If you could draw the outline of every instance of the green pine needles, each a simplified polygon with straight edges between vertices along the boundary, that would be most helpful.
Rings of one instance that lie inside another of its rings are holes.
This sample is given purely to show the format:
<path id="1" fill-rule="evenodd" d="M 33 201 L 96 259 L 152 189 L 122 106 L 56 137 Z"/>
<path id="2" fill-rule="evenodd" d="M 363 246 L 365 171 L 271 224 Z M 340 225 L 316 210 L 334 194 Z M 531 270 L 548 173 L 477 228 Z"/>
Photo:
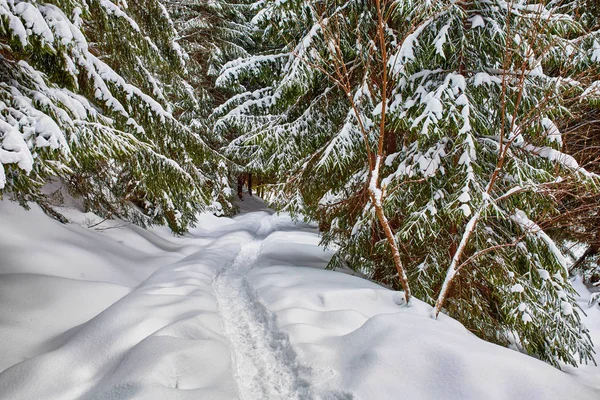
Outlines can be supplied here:
<path id="1" fill-rule="evenodd" d="M 246 160 L 250 168 L 277 176 L 279 184 L 272 186 L 271 201 L 282 209 L 300 213 L 318 221 L 326 243 L 340 246 L 331 266 L 347 265 L 381 282 L 398 287 L 435 306 L 434 316 L 443 310 L 484 339 L 532 353 L 555 366 L 592 360 L 593 348 L 580 316 L 568 275 L 569 262 L 546 230 L 563 207 L 558 194 L 575 185 L 597 192 L 598 176 L 580 166 L 577 159 L 563 151 L 565 139 L 561 132 L 582 102 L 595 102 L 598 95 L 592 68 L 597 28 L 577 18 L 581 4 L 550 2 L 546 5 L 525 1 L 313 1 L 258 2 L 255 22 L 259 27 L 260 50 L 251 56 L 225 64 L 216 83 L 238 91 L 216 111 L 218 132 L 239 132 L 228 152 Z"/>
<path id="2" fill-rule="evenodd" d="M 189 224 L 194 222 L 196 213 L 207 206 L 220 207 L 219 200 L 227 199 L 228 183 L 223 177 L 223 169 L 213 167 L 225 161 L 206 142 L 206 131 L 189 123 L 199 111 L 201 99 L 185 78 L 188 57 L 176 41 L 176 31 L 165 7 L 157 0 L 112 2 L 108 0 L 30 1 L 1 0 L 0 5 L 0 70 L 0 109 L 1 139 L 0 188 L 23 201 L 45 201 L 39 189 L 50 179 L 57 177 L 66 182 L 71 192 L 83 197 L 87 209 L 106 215 L 120 216 L 143 224 L 166 223 L 176 232 L 183 232 Z"/>

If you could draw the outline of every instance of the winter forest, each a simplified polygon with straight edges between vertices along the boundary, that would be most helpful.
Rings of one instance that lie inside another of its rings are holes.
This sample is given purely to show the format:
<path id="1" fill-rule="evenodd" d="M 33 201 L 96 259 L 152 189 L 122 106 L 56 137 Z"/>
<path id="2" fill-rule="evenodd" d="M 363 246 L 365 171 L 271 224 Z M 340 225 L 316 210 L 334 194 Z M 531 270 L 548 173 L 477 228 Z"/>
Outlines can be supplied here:
<path id="1" fill-rule="evenodd" d="M 600 399 L 600 245 L 600 2 L 589 0 L 0 0 L 0 399 L 237 399 L 246 400 L 527 399 Z"/>

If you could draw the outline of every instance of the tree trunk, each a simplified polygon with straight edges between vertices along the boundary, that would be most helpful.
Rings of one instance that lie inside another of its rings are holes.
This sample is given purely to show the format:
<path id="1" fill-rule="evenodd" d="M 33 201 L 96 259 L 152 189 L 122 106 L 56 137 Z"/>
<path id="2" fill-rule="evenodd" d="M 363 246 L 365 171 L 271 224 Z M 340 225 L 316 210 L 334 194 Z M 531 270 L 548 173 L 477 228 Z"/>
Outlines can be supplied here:
<path id="1" fill-rule="evenodd" d="M 243 182 L 244 184 L 243 174 L 239 174 L 237 178 L 237 193 L 240 200 L 243 200 Z"/>
<path id="2" fill-rule="evenodd" d="M 378 155 L 375 160 L 374 166 L 371 172 L 371 175 L 369 187 L 369 193 L 376 215 L 385 235 L 392 254 L 395 267 L 397 271 L 402 288 L 404 291 L 405 300 L 407 305 L 410 303 L 411 295 L 410 287 L 406 273 L 403 266 L 399 249 L 398 243 L 383 209 L 382 200 L 383 193 L 379 186 L 379 175 L 382 157 Z"/>
<path id="3" fill-rule="evenodd" d="M 385 143 L 386 155 L 390 155 L 396 153 L 397 151 L 397 135 L 393 132 L 388 132 L 385 137 Z"/>
<path id="4" fill-rule="evenodd" d="M 376 204 L 374 206 L 376 214 L 385 234 L 389 246 L 391 250 L 394 262 L 399 278 L 405 297 L 406 304 L 409 304 L 411 297 L 411 293 L 408 279 L 404 270 L 397 242 L 393 232 L 381 206 L 382 205 Z M 374 195 L 371 196 L 374 203 L 377 201 Z"/>
<path id="5" fill-rule="evenodd" d="M 436 302 L 432 315 L 433 317 L 437 318 L 448 296 L 455 277 L 460 270 L 461 266 L 459 263 L 461 260 L 466 247 L 477 226 L 482 210 L 478 210 L 471 218 L 467 224 L 461 240 L 452 258 L 451 264 L 447 271 L 446 276 Z"/>
<path id="6" fill-rule="evenodd" d="M 248 182 L 247 180 L 248 192 L 251 197 L 252 196 L 252 172 L 248 173 Z"/>

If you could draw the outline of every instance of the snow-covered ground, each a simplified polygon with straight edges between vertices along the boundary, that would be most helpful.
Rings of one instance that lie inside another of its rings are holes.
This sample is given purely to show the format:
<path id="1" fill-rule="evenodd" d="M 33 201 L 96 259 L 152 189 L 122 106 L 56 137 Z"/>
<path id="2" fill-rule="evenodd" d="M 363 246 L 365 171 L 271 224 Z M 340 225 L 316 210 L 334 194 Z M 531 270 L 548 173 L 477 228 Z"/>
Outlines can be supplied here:
<path id="1" fill-rule="evenodd" d="M 318 247 L 319 237 L 314 227 L 293 223 L 288 215 L 275 215 L 258 200 L 246 198 L 243 213 L 232 219 L 202 215 L 199 226 L 178 239 L 165 228 L 144 229 L 117 221 L 100 222 L 98 217 L 71 209 L 61 210 L 74 222 L 65 226 L 45 216 L 34 204 L 29 212 L 8 201 L 0 201 L 0 399 L 91 399 L 235 399 L 250 400 L 311 399 L 334 400 L 437 399 L 509 400 L 600 399 L 600 368 L 590 367 L 562 372 L 528 356 L 480 340 L 448 316 L 433 321 L 429 316 L 430 307 L 418 301 L 408 308 L 402 305 L 402 295 L 357 277 L 322 269 L 332 254 Z M 600 342 L 600 309 L 586 307 L 588 327 Z"/>

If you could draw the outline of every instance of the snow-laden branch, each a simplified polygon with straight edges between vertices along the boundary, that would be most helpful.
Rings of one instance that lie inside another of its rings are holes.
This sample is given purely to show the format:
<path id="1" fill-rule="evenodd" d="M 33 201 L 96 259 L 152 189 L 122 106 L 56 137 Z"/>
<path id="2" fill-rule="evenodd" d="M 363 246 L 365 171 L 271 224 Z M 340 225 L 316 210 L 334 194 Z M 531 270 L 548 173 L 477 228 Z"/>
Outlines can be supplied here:
<path id="1" fill-rule="evenodd" d="M 567 275 L 569 271 L 569 263 L 566 258 L 558 248 L 556 244 L 542 229 L 542 228 L 533 221 L 529 219 L 526 213 L 520 209 L 516 209 L 514 214 L 509 218 L 516 223 L 527 233 L 536 237 L 544 242 L 559 264 L 564 268 Z"/>

